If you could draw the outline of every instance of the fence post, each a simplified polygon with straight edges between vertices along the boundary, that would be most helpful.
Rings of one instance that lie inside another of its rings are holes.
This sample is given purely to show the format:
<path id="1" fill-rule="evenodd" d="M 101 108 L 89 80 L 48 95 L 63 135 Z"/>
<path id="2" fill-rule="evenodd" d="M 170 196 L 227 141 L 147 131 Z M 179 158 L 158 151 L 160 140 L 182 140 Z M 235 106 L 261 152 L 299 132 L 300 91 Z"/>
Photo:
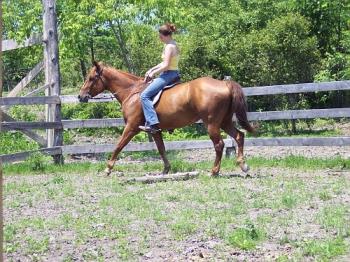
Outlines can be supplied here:
<path id="1" fill-rule="evenodd" d="M 3 249 L 4 237 L 3 214 L 3 176 L 2 165 L 2 161 L 0 158 L 0 246 L 0 261 L 3 261 Z M 3 23 L 2 25 L 2 20 L 1 18 L 0 21 L 0 97 L 2 97 L 3 87 L 3 74 L 2 70 L 3 66 L 2 53 L 2 29 Z M 0 110 L 0 133 L 2 130 L 2 110 Z M 2 18 L 2 3 L 0 0 L 0 17 Z"/>
<path id="2" fill-rule="evenodd" d="M 227 158 L 231 158 L 236 155 L 236 149 L 234 145 L 234 139 L 231 137 L 230 137 L 232 141 L 232 146 L 228 146 L 226 147 L 225 156 Z M 231 76 L 224 76 L 224 81 L 231 81 Z"/>
<path id="3" fill-rule="evenodd" d="M 44 49 L 45 71 L 45 84 L 49 85 L 45 94 L 50 96 L 51 95 L 59 96 L 61 92 L 60 70 L 59 65 L 59 60 L 58 39 L 57 28 L 56 5 L 55 0 L 42 0 L 43 8 L 43 35 Z M 62 146 L 63 142 L 63 129 L 55 129 L 53 130 L 48 130 L 47 133 L 48 147 Z M 56 104 L 54 105 L 47 105 L 46 110 L 47 116 L 46 121 L 61 122 L 61 104 Z M 63 164 L 63 154 L 54 156 L 54 162 L 57 164 Z"/>

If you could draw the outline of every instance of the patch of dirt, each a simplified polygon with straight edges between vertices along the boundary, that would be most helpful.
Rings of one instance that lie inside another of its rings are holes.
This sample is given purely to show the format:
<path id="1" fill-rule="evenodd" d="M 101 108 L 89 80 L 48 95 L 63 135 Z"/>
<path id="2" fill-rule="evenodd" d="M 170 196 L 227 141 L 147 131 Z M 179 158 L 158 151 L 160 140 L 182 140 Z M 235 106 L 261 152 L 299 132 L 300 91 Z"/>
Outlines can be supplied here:
<path id="1" fill-rule="evenodd" d="M 320 190 L 340 182 L 350 184 L 350 170 L 341 172 L 324 170 L 310 171 L 300 171 L 276 168 L 260 168 L 252 171 L 252 177 L 237 176 L 226 179 L 224 183 L 233 193 L 238 189 L 245 194 L 247 211 L 236 216 L 237 225 L 248 218 L 255 222 L 265 216 L 271 220 L 263 227 L 267 234 L 266 239 L 258 244 L 255 250 L 244 250 L 231 246 L 223 239 L 210 236 L 204 232 L 205 225 L 198 225 L 198 230 L 184 239 L 176 240 L 171 232 L 169 221 L 151 221 L 137 217 L 131 210 L 135 207 L 133 201 L 124 203 L 132 214 L 125 214 L 130 221 L 125 226 L 128 233 L 124 238 L 119 236 L 108 237 L 88 236 L 84 242 L 79 241 L 79 234 L 88 234 L 89 230 L 84 223 L 79 228 L 65 228 L 64 224 L 57 227 L 40 229 L 30 228 L 16 232 L 15 240 L 23 243 L 14 251 L 5 253 L 5 260 L 26 261 L 56 261 L 68 258 L 74 261 L 96 261 L 98 257 L 108 261 L 125 260 L 122 252 L 129 253 L 128 260 L 141 261 L 215 261 L 219 260 L 248 261 L 273 261 L 282 255 L 292 260 L 295 253 L 300 251 L 293 243 L 311 239 L 315 240 L 335 237 L 334 230 L 322 228 L 316 221 L 316 217 L 325 205 L 349 205 L 350 197 L 349 188 L 345 188 L 338 194 L 331 195 L 331 200 L 321 201 L 318 194 L 291 209 L 266 207 L 254 208 L 251 202 L 255 194 L 265 194 L 268 201 L 277 201 L 284 192 L 287 185 L 293 182 L 298 183 L 294 194 L 298 194 L 300 185 L 303 194 Z M 68 195 L 59 203 L 59 198 L 52 200 L 44 194 L 39 195 L 32 206 L 25 204 L 9 209 L 8 204 L 15 199 L 20 199 L 25 203 L 36 191 L 22 193 L 13 191 L 4 196 L 4 224 L 19 222 L 22 218 L 37 217 L 53 220 L 64 213 L 70 215 L 76 220 L 98 218 L 110 212 L 121 213 L 108 205 L 104 210 L 100 204 L 109 199 L 122 202 L 125 191 L 137 196 L 142 193 L 146 202 L 163 204 L 162 194 L 168 189 L 160 189 L 157 184 L 147 185 L 128 185 L 121 188 L 112 189 L 116 178 L 97 177 L 93 174 L 64 174 L 62 180 L 74 189 L 73 195 Z M 37 190 L 51 188 L 59 192 L 61 184 L 53 184 L 53 175 L 24 175 L 5 177 L 5 185 L 11 183 L 27 183 Z M 173 202 L 167 202 L 161 210 L 165 214 L 176 214 L 176 210 L 181 210 L 183 203 L 187 204 L 186 208 L 205 210 L 210 202 L 182 202 L 177 200 Z M 38 239 L 48 236 L 47 250 L 32 254 L 25 239 L 29 236 Z M 201 179 L 191 181 L 171 182 L 165 185 L 173 183 L 173 187 L 183 187 L 187 190 L 197 190 L 201 185 Z M 95 234 L 103 230 L 108 230 L 108 223 L 100 218 L 96 224 L 87 224 L 95 229 Z M 230 207 L 226 202 L 217 202 L 217 208 L 221 210 Z M 123 236 L 123 225 L 111 225 L 112 229 L 118 228 Z M 313 257 L 303 257 L 303 261 L 312 261 Z M 271 186 L 266 180 L 276 183 Z M 203 152 L 195 152 L 202 157 Z M 236 224 L 228 226 L 235 228 Z M 347 259 L 345 254 L 341 259 Z"/>

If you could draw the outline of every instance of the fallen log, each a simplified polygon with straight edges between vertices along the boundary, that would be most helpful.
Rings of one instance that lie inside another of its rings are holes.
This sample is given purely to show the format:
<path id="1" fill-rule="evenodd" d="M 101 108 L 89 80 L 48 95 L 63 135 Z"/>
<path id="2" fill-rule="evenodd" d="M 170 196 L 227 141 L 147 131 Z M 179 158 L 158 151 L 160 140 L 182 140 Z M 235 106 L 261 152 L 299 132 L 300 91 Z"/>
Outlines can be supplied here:
<path id="1" fill-rule="evenodd" d="M 163 175 L 158 175 L 152 176 L 146 175 L 148 176 L 130 178 L 124 179 L 120 182 L 125 183 L 138 183 L 136 182 L 148 184 L 160 182 L 171 181 L 180 181 L 192 179 L 196 178 L 199 176 L 199 172 L 184 172 L 182 173 L 178 173 Z"/>

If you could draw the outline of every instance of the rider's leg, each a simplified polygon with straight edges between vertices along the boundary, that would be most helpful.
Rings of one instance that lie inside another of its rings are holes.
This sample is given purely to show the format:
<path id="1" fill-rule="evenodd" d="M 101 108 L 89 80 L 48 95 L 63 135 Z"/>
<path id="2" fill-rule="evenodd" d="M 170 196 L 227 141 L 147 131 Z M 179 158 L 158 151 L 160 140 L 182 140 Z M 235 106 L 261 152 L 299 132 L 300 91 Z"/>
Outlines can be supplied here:
<path id="1" fill-rule="evenodd" d="M 146 126 L 152 126 L 156 125 L 160 122 L 159 121 L 152 102 L 153 97 L 168 84 L 172 82 L 177 78 L 179 77 L 179 75 L 178 71 L 167 71 L 165 72 L 164 72 L 149 85 L 141 94 L 141 101 L 145 118 L 146 120 Z M 141 127 L 141 129 L 146 130 L 145 128 L 147 127 Z"/>
<path id="2" fill-rule="evenodd" d="M 154 79 L 152 83 L 141 93 L 141 101 L 144 114 L 146 121 L 146 126 L 149 126 L 154 125 L 159 123 L 159 121 L 152 102 L 152 98 L 161 90 L 163 89 L 166 84 L 166 81 L 162 78 L 158 78 Z"/>

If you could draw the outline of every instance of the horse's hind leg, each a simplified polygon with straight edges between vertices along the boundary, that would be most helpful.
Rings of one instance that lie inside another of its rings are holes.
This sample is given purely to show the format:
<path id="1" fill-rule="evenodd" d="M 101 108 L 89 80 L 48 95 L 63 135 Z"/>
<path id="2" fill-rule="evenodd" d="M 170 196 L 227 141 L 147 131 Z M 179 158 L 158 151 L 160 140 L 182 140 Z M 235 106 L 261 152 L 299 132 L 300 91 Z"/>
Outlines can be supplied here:
<path id="1" fill-rule="evenodd" d="M 157 148 L 162 159 L 164 164 L 163 174 L 167 174 L 169 172 L 170 168 L 170 164 L 166 156 L 166 153 L 164 143 L 161 132 L 156 132 L 158 133 L 152 134 L 152 135 L 155 142 L 157 146 Z"/>
<path id="2" fill-rule="evenodd" d="M 108 176 L 110 174 L 114 166 L 116 159 L 118 155 L 122 150 L 139 131 L 138 129 L 133 129 L 128 126 L 126 126 L 118 143 L 113 153 L 111 158 L 108 162 L 107 165 L 107 169 L 106 167 L 105 172 Z"/>
<path id="3" fill-rule="evenodd" d="M 212 125 L 208 124 L 208 131 L 210 138 L 212 141 L 213 142 L 216 154 L 216 156 L 213 168 L 212 169 L 212 176 L 216 176 L 219 174 L 221 162 L 224 146 L 224 142 L 220 134 L 220 128 L 214 125 Z"/>
<path id="4" fill-rule="evenodd" d="M 248 165 L 245 163 L 243 151 L 244 145 L 244 133 L 237 129 L 231 119 L 228 119 L 230 120 L 224 122 L 222 126 L 222 129 L 229 135 L 234 138 L 237 143 L 238 148 L 238 152 L 237 159 L 236 158 L 237 163 L 240 167 L 243 172 L 247 172 L 249 169 Z"/>

